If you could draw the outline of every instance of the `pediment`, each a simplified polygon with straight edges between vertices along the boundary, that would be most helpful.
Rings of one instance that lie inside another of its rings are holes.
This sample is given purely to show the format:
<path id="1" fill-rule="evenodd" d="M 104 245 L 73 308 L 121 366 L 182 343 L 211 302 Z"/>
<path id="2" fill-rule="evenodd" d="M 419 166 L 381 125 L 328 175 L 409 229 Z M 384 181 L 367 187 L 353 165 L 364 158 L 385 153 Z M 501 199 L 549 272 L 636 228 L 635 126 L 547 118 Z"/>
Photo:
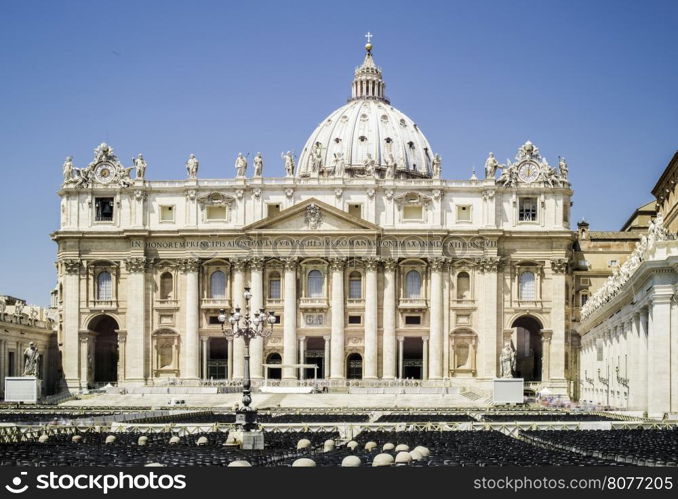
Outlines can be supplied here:
<path id="1" fill-rule="evenodd" d="M 275 216 L 257 221 L 244 228 L 245 232 L 271 231 L 304 232 L 376 232 L 382 230 L 378 226 L 327 204 L 314 198 L 310 198 L 282 211 Z"/>

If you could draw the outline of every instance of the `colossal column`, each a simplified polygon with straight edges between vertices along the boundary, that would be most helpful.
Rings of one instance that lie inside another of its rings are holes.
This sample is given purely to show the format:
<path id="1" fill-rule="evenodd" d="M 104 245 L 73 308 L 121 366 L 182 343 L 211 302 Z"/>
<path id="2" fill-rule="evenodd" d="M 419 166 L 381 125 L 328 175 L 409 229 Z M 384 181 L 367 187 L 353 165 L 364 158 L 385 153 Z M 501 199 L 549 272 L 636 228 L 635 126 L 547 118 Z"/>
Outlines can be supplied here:
<path id="1" fill-rule="evenodd" d="M 565 294 L 566 288 L 566 275 L 568 268 L 568 264 L 567 259 L 551 260 L 552 296 L 551 325 L 553 334 L 552 335 L 551 345 L 553 354 L 550 360 L 550 373 L 549 380 L 555 388 L 562 390 L 562 394 L 567 395 L 567 385 L 565 377 L 565 352 L 566 298 Z"/>
<path id="2" fill-rule="evenodd" d="M 200 263 L 198 259 L 192 258 L 188 258 L 181 261 L 181 269 L 185 276 L 186 297 L 184 306 L 185 308 L 185 345 L 183 349 L 183 366 L 181 377 L 185 379 L 195 380 L 199 379 L 199 280 L 199 273 Z"/>
<path id="3" fill-rule="evenodd" d="M 429 364 L 428 375 L 428 379 L 442 379 L 442 373 L 443 332 L 442 330 L 443 296 L 442 272 L 445 262 L 445 258 L 434 258 L 430 260 L 431 272 L 431 297 L 430 320 L 430 337 L 428 355 L 428 360 Z"/>
<path id="4" fill-rule="evenodd" d="M 330 352 L 331 336 L 323 336 L 324 342 L 324 347 L 323 370 L 323 379 L 330 379 L 330 358 L 331 354 Z"/>
<path id="5" fill-rule="evenodd" d="M 201 349 L 202 377 L 204 380 L 208 379 L 208 349 L 209 337 L 200 337 L 201 345 Z"/>
<path id="6" fill-rule="evenodd" d="M 284 260 L 284 280 L 283 331 L 283 364 L 291 365 L 296 363 L 297 355 L 296 333 L 297 307 L 296 274 L 296 270 L 297 266 L 295 258 L 288 258 Z M 283 370 L 283 379 L 296 379 L 296 370 L 286 366 Z"/>
<path id="7" fill-rule="evenodd" d="M 227 338 L 227 379 L 232 380 L 233 378 L 233 364 L 234 360 L 233 349 L 233 338 Z"/>
<path id="8" fill-rule="evenodd" d="M 550 330 L 544 330 L 544 328 L 541 332 L 542 348 L 542 373 L 541 378 L 543 382 L 547 382 L 551 380 L 551 349 L 553 332 Z"/>
<path id="9" fill-rule="evenodd" d="M 364 346 L 365 362 L 365 379 L 376 379 L 378 374 L 378 344 L 377 321 L 377 272 L 379 261 L 375 258 L 365 258 L 366 279 L 365 304 L 365 342 Z"/>
<path id="10" fill-rule="evenodd" d="M 397 337 L 398 345 L 398 378 L 401 379 L 403 378 L 404 370 L 404 337 Z"/>
<path id="11" fill-rule="evenodd" d="M 422 337 L 423 357 L 422 380 L 429 379 L 428 373 L 429 373 L 429 337 Z"/>
<path id="12" fill-rule="evenodd" d="M 126 354 L 126 364 L 125 383 L 144 384 L 146 376 L 145 363 L 146 355 L 146 330 L 145 325 L 146 317 L 145 283 L 146 257 L 136 257 L 125 260 L 127 274 L 127 344 L 129 348 Z"/>
<path id="13" fill-rule="evenodd" d="M 653 417 L 661 417 L 671 411 L 671 379 L 670 366 L 671 344 L 670 340 L 671 334 L 671 302 L 673 294 L 671 285 L 655 285 L 651 304 L 648 343 L 648 356 L 652 360 L 650 381 L 647 388 L 648 416 Z"/>
<path id="14" fill-rule="evenodd" d="M 250 259 L 250 285 L 252 294 L 251 303 L 252 312 L 257 312 L 264 307 L 265 302 L 264 297 L 263 281 L 264 259 L 259 257 Z M 250 347 L 250 367 L 252 379 L 263 379 L 263 362 L 264 342 L 262 337 L 257 337 L 251 340 Z"/>
<path id="15" fill-rule="evenodd" d="M 333 258 L 330 263 L 332 286 L 331 309 L 331 360 L 330 365 L 331 379 L 345 379 L 344 332 L 344 258 Z"/>
<path id="16" fill-rule="evenodd" d="M 234 310 L 240 308 L 241 315 L 245 313 L 245 300 L 243 295 L 245 284 L 245 272 L 247 265 L 247 260 L 239 258 L 232 261 L 233 278 L 232 283 L 231 296 Z M 244 375 L 244 341 L 242 337 L 235 337 L 233 342 L 234 352 L 234 356 L 233 379 L 242 379 Z"/>
<path id="17" fill-rule="evenodd" d="M 387 258 L 384 262 L 384 287 L 383 310 L 383 339 L 382 358 L 383 362 L 382 373 L 382 379 L 394 379 L 397 375 L 396 361 L 397 357 L 396 348 L 396 293 L 395 272 L 397 264 L 396 260 Z"/>
<path id="18" fill-rule="evenodd" d="M 62 358 L 64 378 L 69 390 L 72 391 L 81 389 L 79 366 L 80 361 L 79 326 L 79 312 L 80 300 L 79 285 L 81 264 L 79 259 L 67 259 L 62 261 L 63 283 L 63 353 Z M 86 379 L 83 379 L 83 383 L 86 388 Z M 9 377 L 14 374 L 6 372 Z"/>
<path id="19" fill-rule="evenodd" d="M 305 364 L 305 358 L 306 352 L 305 354 L 306 338 L 304 337 L 298 337 L 299 345 L 299 364 Z M 299 375 L 299 379 L 305 379 L 305 371 L 303 367 L 298 370 Z"/>

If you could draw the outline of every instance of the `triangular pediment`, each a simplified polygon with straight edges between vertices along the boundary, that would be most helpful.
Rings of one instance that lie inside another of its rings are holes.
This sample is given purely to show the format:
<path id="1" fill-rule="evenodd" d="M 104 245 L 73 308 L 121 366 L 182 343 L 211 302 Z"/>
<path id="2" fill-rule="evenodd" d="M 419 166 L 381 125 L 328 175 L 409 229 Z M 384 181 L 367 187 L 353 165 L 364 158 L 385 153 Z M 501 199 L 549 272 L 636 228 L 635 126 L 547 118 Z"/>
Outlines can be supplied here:
<path id="1" fill-rule="evenodd" d="M 282 211 L 274 216 L 257 221 L 244 228 L 245 232 L 271 231 L 308 232 L 349 232 L 353 231 L 368 232 L 377 232 L 381 231 L 380 227 L 362 219 L 351 215 L 344 211 L 327 204 L 314 198 L 310 198 Z"/>

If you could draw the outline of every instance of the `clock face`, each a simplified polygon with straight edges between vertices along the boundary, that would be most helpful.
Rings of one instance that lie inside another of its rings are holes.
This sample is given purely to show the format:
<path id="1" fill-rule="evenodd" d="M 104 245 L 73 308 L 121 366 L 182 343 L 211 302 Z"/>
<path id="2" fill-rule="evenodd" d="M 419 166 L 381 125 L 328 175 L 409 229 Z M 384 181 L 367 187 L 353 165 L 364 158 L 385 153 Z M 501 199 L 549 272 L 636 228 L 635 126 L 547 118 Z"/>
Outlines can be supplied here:
<path id="1" fill-rule="evenodd" d="M 539 166 L 532 162 L 525 162 L 519 167 L 518 174 L 519 179 L 524 182 L 529 183 L 534 182 L 539 176 Z"/>
<path id="2" fill-rule="evenodd" d="M 110 164 L 106 163 L 102 163 L 96 167 L 95 174 L 95 178 L 101 183 L 105 184 L 110 182 L 113 178 L 113 168 Z"/>

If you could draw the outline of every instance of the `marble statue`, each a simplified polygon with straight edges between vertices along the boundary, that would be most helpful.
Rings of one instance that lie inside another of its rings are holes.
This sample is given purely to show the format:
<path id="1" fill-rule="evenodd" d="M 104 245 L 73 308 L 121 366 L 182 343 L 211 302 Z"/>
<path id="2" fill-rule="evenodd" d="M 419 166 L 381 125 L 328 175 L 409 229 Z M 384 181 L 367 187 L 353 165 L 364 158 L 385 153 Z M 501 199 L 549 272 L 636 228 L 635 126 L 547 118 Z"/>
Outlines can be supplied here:
<path id="1" fill-rule="evenodd" d="M 7 304 L 5 296 L 0 296 L 0 317 L 3 317 L 6 311 L 6 308 Z"/>
<path id="2" fill-rule="evenodd" d="M 334 175 L 338 177 L 343 177 L 344 173 L 345 164 L 342 152 L 336 152 L 332 155 L 334 155 Z"/>
<path id="3" fill-rule="evenodd" d="M 564 157 L 560 157 L 559 160 L 559 172 L 561 179 L 566 180 L 567 180 L 568 176 L 568 168 L 566 160 Z"/>
<path id="4" fill-rule="evenodd" d="M 490 152 L 488 157 L 485 163 L 485 178 L 494 178 L 496 174 L 499 164 L 494 155 L 494 153 Z"/>
<path id="5" fill-rule="evenodd" d="M 73 169 L 72 157 L 68 156 L 63 164 L 63 171 L 64 183 L 67 183 L 73 181 L 74 167 Z"/>
<path id="6" fill-rule="evenodd" d="M 311 158 L 311 168 L 312 172 L 318 172 L 322 167 L 322 146 L 318 141 L 313 147 Z"/>
<path id="7" fill-rule="evenodd" d="M 263 158 L 261 152 L 258 152 L 254 158 L 253 163 L 254 167 L 254 171 L 253 176 L 256 177 L 261 177 L 263 173 Z"/>
<path id="8" fill-rule="evenodd" d="M 501 353 L 500 359 L 501 373 L 501 378 L 513 378 L 515 373 L 516 365 L 516 352 L 511 342 L 506 342 L 504 347 Z"/>
<path id="9" fill-rule="evenodd" d="M 287 151 L 286 153 L 282 153 L 281 156 L 284 161 L 284 166 L 287 177 L 291 177 L 294 175 L 294 171 L 295 165 L 293 155 L 291 151 Z"/>
<path id="10" fill-rule="evenodd" d="M 385 179 L 394 179 L 395 177 L 396 163 L 393 154 L 389 154 L 389 156 L 387 162 L 386 170 L 385 175 Z"/>
<path id="11" fill-rule="evenodd" d="M 189 179 L 196 179 L 198 174 L 199 162 L 194 154 L 190 154 L 190 155 L 186 163 L 186 167 Z"/>
<path id="12" fill-rule="evenodd" d="M 245 177 L 248 164 L 246 158 L 241 154 L 243 153 L 238 153 L 235 163 L 236 173 L 236 177 Z"/>
<path id="13" fill-rule="evenodd" d="M 440 179 L 441 177 L 441 173 L 442 159 L 440 155 L 439 154 L 435 154 L 433 159 L 432 162 L 432 175 L 434 179 Z"/>
<path id="14" fill-rule="evenodd" d="M 39 363 L 41 357 L 34 342 L 30 342 L 28 347 L 25 349 L 23 357 L 24 359 L 24 369 L 23 376 L 30 376 L 39 377 L 40 372 L 40 367 Z"/>
<path id="15" fill-rule="evenodd" d="M 20 320 L 23 314 L 24 303 L 18 300 L 15 303 L 14 315 Z"/>
<path id="16" fill-rule="evenodd" d="M 139 153 L 137 157 L 133 160 L 136 171 L 136 179 L 145 179 L 145 173 L 147 165 L 141 153 Z"/>
<path id="17" fill-rule="evenodd" d="M 376 173 L 376 160 L 372 157 L 371 153 L 367 153 L 366 159 L 364 160 L 365 174 L 369 176 L 371 175 L 375 175 Z"/>

